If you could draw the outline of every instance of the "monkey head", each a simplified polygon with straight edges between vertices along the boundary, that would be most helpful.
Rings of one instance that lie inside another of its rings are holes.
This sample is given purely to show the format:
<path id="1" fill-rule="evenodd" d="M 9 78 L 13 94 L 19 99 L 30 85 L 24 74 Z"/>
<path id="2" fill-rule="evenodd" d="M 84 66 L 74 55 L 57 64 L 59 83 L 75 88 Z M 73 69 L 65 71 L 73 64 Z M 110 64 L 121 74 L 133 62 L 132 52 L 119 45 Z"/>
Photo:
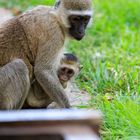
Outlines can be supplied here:
<path id="1" fill-rule="evenodd" d="M 58 70 L 58 77 L 60 81 L 60 82 L 65 89 L 67 86 L 67 82 L 69 81 L 79 73 L 81 69 L 80 63 L 77 57 L 72 54 L 68 53 L 64 54 L 64 56 L 61 60 L 59 69 Z"/>
<path id="2" fill-rule="evenodd" d="M 91 19 L 92 15 L 92 0 L 57 0 L 56 5 L 56 9 L 58 13 L 59 18 L 57 19 L 60 19 L 60 23 L 63 24 L 62 27 L 65 27 L 65 31 L 66 31 L 68 36 L 73 38 L 77 40 L 81 40 L 84 37 L 86 28 L 88 24 Z"/>

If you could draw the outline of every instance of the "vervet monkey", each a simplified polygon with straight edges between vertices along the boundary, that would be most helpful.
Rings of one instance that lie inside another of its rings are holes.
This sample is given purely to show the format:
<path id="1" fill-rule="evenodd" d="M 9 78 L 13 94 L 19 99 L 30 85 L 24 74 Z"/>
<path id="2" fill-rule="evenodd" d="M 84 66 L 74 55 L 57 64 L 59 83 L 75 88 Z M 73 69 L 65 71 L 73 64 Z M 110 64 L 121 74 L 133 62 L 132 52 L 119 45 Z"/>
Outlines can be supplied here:
<path id="1" fill-rule="evenodd" d="M 61 84 L 62 84 L 63 88 L 66 88 L 68 83 L 71 79 L 76 77 L 79 73 L 82 68 L 82 65 L 81 67 L 80 62 L 78 58 L 74 55 L 70 53 L 65 53 L 60 62 L 60 67 L 58 69 L 57 74 Z"/>
<path id="2" fill-rule="evenodd" d="M 91 18 L 92 14 L 92 0 L 60 0 L 59 8 L 52 8 L 45 6 L 40 6 L 33 9 L 23 14 L 9 20 L 0 26 L 0 89 L 0 109 L 19 109 L 22 107 L 25 100 L 29 92 L 30 84 L 35 77 L 38 83 L 43 89 L 46 94 L 49 93 L 49 97 L 54 101 L 62 108 L 70 108 L 70 104 L 68 99 L 56 73 L 63 50 L 66 37 L 69 37 L 77 40 L 81 40 L 85 34 L 85 30 Z"/>
<path id="3" fill-rule="evenodd" d="M 62 85 L 64 89 L 67 88 L 68 81 L 69 83 L 73 77 L 74 79 L 79 73 L 82 67 L 81 67 L 79 59 L 74 55 L 70 53 L 65 53 L 61 59 L 59 67 L 57 71 L 57 73 L 59 80 Z M 31 87 L 32 87 L 28 95 L 25 103 L 23 107 L 24 109 L 39 108 L 46 108 L 49 104 L 53 102 L 53 99 L 52 101 L 43 90 L 41 86 L 40 86 L 36 80 L 34 80 L 34 81 Z M 58 106 L 57 103 L 56 105 Z"/>

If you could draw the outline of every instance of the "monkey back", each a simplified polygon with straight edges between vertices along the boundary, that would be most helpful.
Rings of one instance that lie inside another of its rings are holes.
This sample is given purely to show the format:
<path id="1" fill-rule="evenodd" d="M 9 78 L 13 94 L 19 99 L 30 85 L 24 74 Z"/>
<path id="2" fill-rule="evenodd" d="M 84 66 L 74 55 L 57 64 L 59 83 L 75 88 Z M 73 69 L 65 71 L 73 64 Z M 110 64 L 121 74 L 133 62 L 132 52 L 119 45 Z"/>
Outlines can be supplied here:
<path id="1" fill-rule="evenodd" d="M 30 73 L 30 78 L 34 77 L 33 76 L 33 61 L 34 61 L 32 57 L 26 36 L 26 35 L 22 26 L 18 20 L 17 18 L 14 18 L 9 20 L 2 25 L 0 27 L 0 67 L 4 66 L 5 65 L 15 59 L 18 58 L 22 59 L 24 61 L 28 68 Z"/>

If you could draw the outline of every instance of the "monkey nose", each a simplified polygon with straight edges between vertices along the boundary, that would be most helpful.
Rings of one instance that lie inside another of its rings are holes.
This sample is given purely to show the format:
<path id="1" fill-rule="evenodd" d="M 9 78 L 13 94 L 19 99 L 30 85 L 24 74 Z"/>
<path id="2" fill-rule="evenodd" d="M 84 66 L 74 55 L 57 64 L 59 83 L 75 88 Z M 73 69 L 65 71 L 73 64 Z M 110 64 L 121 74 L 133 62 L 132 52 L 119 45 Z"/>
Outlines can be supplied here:
<path id="1" fill-rule="evenodd" d="M 64 75 L 62 76 L 62 80 L 66 82 L 67 80 L 68 82 L 68 77 Z"/>
<path id="2" fill-rule="evenodd" d="M 83 31 L 80 31 L 78 32 L 79 36 L 84 36 L 84 35 Z"/>
<path id="3" fill-rule="evenodd" d="M 80 30 L 79 32 L 78 30 L 79 39 L 81 36 L 81 38 L 86 34 L 84 32 Z"/>

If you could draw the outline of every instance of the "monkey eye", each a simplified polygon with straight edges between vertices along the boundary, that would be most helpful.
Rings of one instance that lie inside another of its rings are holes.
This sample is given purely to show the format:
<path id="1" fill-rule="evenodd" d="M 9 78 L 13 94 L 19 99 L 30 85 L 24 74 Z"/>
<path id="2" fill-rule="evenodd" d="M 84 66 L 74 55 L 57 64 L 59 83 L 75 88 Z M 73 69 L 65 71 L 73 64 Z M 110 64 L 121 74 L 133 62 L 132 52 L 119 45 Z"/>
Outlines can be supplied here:
<path id="1" fill-rule="evenodd" d="M 84 16 L 83 20 L 87 23 L 90 19 L 90 16 Z"/>
<path id="2" fill-rule="evenodd" d="M 67 71 L 66 70 L 65 66 L 64 68 L 61 68 L 62 73 L 63 72 Z"/>
<path id="3" fill-rule="evenodd" d="M 90 16 L 85 16 L 85 19 L 88 20 L 90 19 Z"/>
<path id="4" fill-rule="evenodd" d="M 86 25 L 89 21 L 90 19 L 90 16 L 85 16 L 84 15 L 83 20 Z"/>
<path id="5" fill-rule="evenodd" d="M 79 18 L 81 17 L 77 16 L 74 15 L 70 17 L 70 21 L 73 23 L 77 22 L 81 19 Z"/>
<path id="6" fill-rule="evenodd" d="M 68 74 L 71 75 L 75 74 L 74 73 L 72 69 L 70 69 L 69 71 L 68 69 Z"/>

